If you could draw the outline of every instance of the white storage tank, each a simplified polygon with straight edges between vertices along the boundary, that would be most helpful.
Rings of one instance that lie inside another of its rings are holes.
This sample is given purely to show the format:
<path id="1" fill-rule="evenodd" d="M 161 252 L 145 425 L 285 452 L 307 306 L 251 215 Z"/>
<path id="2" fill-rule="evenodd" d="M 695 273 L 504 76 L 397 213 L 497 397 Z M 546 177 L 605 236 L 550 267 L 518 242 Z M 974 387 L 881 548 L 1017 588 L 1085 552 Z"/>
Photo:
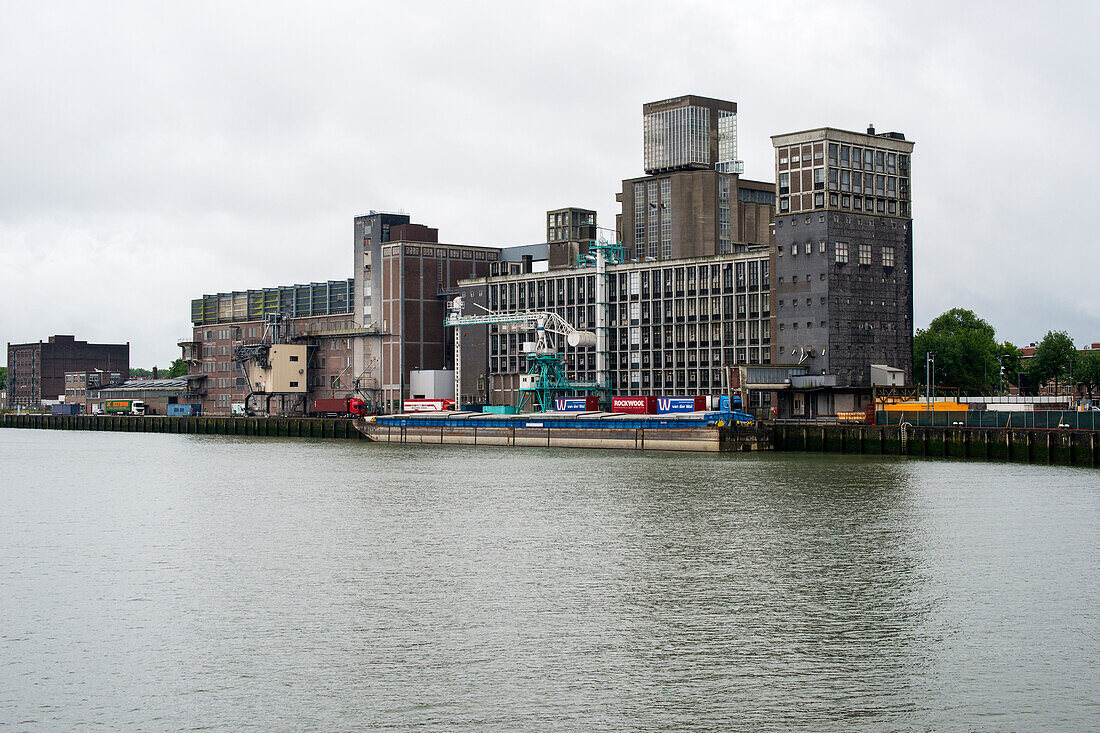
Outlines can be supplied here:
<path id="1" fill-rule="evenodd" d="M 595 333 L 584 331 L 577 331 L 567 335 L 566 339 L 569 346 L 575 348 L 587 348 L 596 346 L 596 337 Z"/>

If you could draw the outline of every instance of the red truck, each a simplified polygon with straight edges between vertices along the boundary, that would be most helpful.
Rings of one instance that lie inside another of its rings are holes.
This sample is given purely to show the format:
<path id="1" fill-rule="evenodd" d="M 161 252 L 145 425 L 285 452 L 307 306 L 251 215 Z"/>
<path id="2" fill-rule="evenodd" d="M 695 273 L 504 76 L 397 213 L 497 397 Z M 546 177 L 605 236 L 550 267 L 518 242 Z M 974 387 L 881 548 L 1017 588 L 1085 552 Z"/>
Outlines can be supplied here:
<path id="1" fill-rule="evenodd" d="M 367 415 L 367 403 L 363 400 L 355 398 L 345 398 L 341 399 L 313 399 L 309 415 L 316 416 L 326 416 L 339 417 Z"/>

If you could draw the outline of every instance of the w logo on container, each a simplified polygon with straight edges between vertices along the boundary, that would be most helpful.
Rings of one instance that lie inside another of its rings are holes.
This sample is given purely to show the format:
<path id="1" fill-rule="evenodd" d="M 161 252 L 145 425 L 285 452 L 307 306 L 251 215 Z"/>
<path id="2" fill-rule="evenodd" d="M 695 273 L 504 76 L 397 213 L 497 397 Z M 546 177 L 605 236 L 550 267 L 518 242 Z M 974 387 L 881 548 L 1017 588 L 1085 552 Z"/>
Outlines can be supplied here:
<path id="1" fill-rule="evenodd" d="M 658 398 L 658 409 L 662 412 L 667 412 L 671 410 L 672 404 L 672 400 L 668 398 Z"/>

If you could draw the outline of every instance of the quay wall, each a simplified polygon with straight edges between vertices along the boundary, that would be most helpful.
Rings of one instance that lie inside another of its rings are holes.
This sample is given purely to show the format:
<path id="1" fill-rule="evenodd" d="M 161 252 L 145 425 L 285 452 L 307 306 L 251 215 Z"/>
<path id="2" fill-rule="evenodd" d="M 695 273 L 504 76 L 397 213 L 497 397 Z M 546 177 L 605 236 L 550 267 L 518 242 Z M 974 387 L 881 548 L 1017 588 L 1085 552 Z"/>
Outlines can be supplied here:
<path id="1" fill-rule="evenodd" d="M 771 426 L 771 440 L 776 451 L 830 452 L 856 454 L 905 455 L 919 457 L 954 458 L 1093 467 L 1100 467 L 1100 431 L 986 427 L 829 425 L 802 423 L 784 423 Z"/>
<path id="2" fill-rule="evenodd" d="M 567 431 L 560 436 L 561 442 L 549 440 L 546 432 L 511 437 L 506 429 L 498 436 L 489 428 L 479 428 L 476 435 L 450 429 L 428 428 L 418 432 L 394 427 L 368 437 L 360 433 L 352 420 L 342 418 L 99 416 L 90 415 L 62 416 L 35 414 L 0 414 L 0 427 L 20 428 L 279 437 L 309 437 L 392 442 L 461 443 L 485 445 L 548 445 L 559 447 L 740 451 L 751 450 L 801 451 L 1006 461 L 1073 466 L 1100 467 L 1100 431 L 983 427 L 829 425 L 802 423 L 774 424 L 757 436 L 722 433 L 716 438 L 704 438 L 705 445 L 693 445 L 700 436 L 666 436 L 669 442 L 659 441 L 657 435 L 595 435 L 601 431 Z"/>
<path id="3" fill-rule="evenodd" d="M 369 423 L 360 431 L 351 419 L 332 418 L 242 417 L 215 417 L 63 416 L 32 414 L 0 414 L 0 427 L 66 430 L 81 430 L 189 434 L 362 439 L 380 442 L 470 444 L 479 445 L 697 451 L 736 451 L 771 450 L 771 444 L 765 430 L 728 427 L 625 429 L 619 430 L 595 428 L 553 430 L 529 427 L 500 428 L 480 427 L 468 430 L 445 427 L 400 427 Z"/>
<path id="4" fill-rule="evenodd" d="M 2 414 L 0 418 L 0 427 L 43 429 L 163 433 L 181 434 L 230 435 L 274 437 L 296 437 L 364 439 L 350 419 L 332 418 L 254 417 L 195 417 L 78 415 L 72 416 L 33 414 Z"/>

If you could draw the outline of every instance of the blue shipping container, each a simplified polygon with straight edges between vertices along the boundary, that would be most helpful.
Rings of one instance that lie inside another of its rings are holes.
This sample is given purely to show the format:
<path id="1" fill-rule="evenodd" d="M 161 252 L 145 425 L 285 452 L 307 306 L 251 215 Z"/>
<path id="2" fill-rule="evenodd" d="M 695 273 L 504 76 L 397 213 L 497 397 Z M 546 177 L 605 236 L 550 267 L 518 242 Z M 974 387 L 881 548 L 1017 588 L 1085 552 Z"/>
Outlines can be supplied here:
<path id="1" fill-rule="evenodd" d="M 201 413 L 201 406 L 193 404 L 169 404 L 167 407 L 167 415 L 180 417 L 197 416 Z"/>
<path id="2" fill-rule="evenodd" d="M 702 411 L 706 409 L 706 398 L 686 397 L 657 397 L 657 413 L 678 413 Z"/>
<path id="3" fill-rule="evenodd" d="M 50 406 L 51 415 L 79 415 L 79 405 L 73 404 L 55 404 Z"/>
<path id="4" fill-rule="evenodd" d="M 594 397 L 573 397 L 569 398 L 555 398 L 555 410 L 562 412 L 573 412 L 596 411 L 598 408 L 598 400 Z"/>

